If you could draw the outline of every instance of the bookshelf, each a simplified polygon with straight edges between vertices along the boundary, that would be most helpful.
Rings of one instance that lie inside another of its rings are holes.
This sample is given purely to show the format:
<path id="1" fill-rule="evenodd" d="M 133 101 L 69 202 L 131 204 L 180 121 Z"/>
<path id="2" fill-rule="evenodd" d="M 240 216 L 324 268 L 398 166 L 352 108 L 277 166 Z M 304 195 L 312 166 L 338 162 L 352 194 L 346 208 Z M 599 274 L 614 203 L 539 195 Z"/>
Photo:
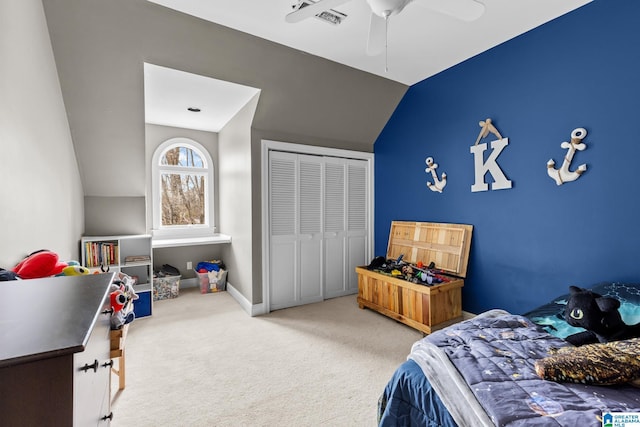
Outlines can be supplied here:
<path id="1" fill-rule="evenodd" d="M 107 272 L 121 272 L 137 279 L 134 288 L 139 297 L 134 303 L 134 310 L 136 318 L 151 315 L 153 274 L 152 251 L 152 240 L 151 235 L 117 235 L 113 236 L 84 236 L 81 240 L 81 257 L 83 266 L 87 267 L 92 273 Z"/>

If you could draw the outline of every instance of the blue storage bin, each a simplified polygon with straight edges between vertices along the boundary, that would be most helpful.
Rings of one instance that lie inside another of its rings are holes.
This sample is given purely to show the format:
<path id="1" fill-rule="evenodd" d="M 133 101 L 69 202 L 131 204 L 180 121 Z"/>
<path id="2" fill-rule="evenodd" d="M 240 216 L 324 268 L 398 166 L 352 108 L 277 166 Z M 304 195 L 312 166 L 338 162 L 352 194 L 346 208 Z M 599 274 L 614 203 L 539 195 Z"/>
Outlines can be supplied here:
<path id="1" fill-rule="evenodd" d="M 152 314 L 152 296 L 150 290 L 146 290 L 144 291 L 137 291 L 138 299 L 133 301 L 133 308 L 136 318 L 139 318 L 149 316 Z"/>

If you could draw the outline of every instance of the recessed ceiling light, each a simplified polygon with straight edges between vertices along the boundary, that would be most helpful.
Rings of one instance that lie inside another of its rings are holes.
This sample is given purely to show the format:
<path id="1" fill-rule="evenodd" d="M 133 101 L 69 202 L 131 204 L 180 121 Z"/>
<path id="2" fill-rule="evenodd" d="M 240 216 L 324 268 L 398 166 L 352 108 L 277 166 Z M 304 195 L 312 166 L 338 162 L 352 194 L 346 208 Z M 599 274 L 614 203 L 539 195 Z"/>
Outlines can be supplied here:
<path id="1" fill-rule="evenodd" d="M 193 112 L 200 112 L 201 110 L 200 108 L 190 107 L 189 106 L 188 111 Z"/>

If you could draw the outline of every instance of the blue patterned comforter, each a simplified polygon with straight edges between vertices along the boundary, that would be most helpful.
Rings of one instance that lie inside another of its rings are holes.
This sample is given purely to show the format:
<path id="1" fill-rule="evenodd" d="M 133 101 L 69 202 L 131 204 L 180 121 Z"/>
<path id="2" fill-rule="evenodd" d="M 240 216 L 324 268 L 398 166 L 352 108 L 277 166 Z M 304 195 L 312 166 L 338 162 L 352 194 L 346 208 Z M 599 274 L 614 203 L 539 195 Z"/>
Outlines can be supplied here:
<path id="1" fill-rule="evenodd" d="M 549 348 L 568 345 L 565 341 L 551 335 L 525 317 L 499 312 L 477 317 L 433 333 L 415 344 L 409 357 L 419 365 L 458 425 L 537 426 L 602 426 L 602 414 L 606 412 L 640 412 L 640 389 L 629 386 L 598 386 L 544 381 L 537 376 L 533 367 L 536 360 L 547 356 Z"/>

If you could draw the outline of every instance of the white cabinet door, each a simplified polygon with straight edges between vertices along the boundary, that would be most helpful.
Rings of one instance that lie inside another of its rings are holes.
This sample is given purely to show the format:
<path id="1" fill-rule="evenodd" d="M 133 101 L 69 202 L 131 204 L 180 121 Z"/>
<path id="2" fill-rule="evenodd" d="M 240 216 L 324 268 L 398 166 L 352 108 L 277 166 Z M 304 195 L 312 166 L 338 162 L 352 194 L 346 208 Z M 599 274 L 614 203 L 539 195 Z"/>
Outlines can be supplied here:
<path id="1" fill-rule="evenodd" d="M 270 152 L 269 191 L 270 207 L 269 211 L 270 219 L 270 309 L 278 309 L 322 300 L 321 250 L 322 246 L 321 223 L 322 223 L 321 204 L 322 179 L 321 158 L 281 152 Z"/>

